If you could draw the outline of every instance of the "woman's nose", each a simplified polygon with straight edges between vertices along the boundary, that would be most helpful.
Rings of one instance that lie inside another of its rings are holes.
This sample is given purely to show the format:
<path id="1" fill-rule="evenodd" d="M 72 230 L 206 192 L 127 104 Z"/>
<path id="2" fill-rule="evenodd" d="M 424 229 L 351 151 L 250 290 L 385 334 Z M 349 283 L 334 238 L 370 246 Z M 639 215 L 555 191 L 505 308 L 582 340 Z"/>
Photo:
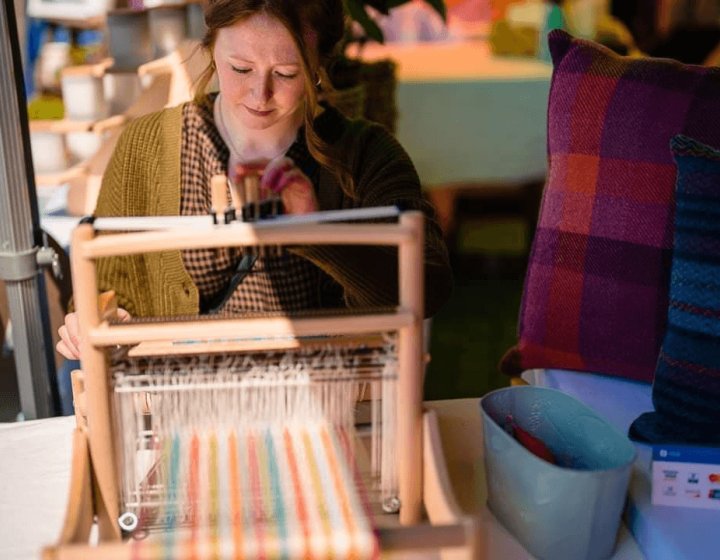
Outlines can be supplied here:
<path id="1" fill-rule="evenodd" d="M 262 74 L 258 72 L 255 80 L 252 86 L 252 94 L 255 99 L 264 103 L 270 99 L 273 95 L 272 80 L 272 76 L 270 73 Z"/>

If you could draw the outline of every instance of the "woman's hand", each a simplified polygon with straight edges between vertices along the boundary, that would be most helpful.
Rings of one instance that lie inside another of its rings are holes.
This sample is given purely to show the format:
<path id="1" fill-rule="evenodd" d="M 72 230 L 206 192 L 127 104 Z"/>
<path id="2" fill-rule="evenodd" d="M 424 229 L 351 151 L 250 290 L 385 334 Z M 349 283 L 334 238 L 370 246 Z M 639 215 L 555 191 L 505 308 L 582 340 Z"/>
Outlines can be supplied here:
<path id="1" fill-rule="evenodd" d="M 283 203 L 285 214 L 303 214 L 318 211 L 318 203 L 314 187 L 310 179 L 297 167 L 292 159 L 282 156 L 270 161 L 265 168 L 260 185 L 260 195 L 264 198 L 272 194 L 279 195 Z"/>
<path id="2" fill-rule="evenodd" d="M 61 339 L 56 346 L 56 350 L 67 359 L 76 360 L 80 360 L 80 350 L 81 338 L 77 313 L 73 312 L 66 315 L 64 324 L 58 330 Z M 127 321 L 132 317 L 125 309 L 117 308 L 117 317 L 122 321 Z"/>

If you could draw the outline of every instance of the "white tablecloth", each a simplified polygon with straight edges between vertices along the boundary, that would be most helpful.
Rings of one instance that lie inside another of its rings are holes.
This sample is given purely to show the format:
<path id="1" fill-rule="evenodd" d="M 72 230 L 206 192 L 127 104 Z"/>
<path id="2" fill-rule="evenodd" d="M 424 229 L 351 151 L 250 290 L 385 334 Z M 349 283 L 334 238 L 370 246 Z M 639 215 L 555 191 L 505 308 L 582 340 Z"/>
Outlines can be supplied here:
<path id="1" fill-rule="evenodd" d="M 546 133 L 547 105 L 552 68 L 550 64 L 533 59 L 492 56 L 486 41 L 475 40 L 383 45 L 372 44 L 365 47 L 361 56 L 368 61 L 389 57 L 398 63 L 397 103 L 399 112 L 397 136 L 410 155 L 418 170 L 423 185 L 427 188 L 455 183 L 520 183 L 544 178 L 547 166 Z"/>
<path id="2" fill-rule="evenodd" d="M 67 504 L 70 473 L 72 434 L 75 424 L 74 416 L 0 425 L 0 558 L 18 560 L 39 560 L 41 547 L 55 543 L 59 537 Z"/>

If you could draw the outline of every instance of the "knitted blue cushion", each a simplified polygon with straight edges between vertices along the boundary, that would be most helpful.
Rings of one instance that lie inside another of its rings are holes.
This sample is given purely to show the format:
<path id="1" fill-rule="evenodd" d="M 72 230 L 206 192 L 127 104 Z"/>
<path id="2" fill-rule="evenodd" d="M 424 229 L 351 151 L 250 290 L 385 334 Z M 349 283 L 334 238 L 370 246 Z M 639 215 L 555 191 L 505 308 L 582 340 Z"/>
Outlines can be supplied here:
<path id="1" fill-rule="evenodd" d="M 667 329 L 656 368 L 652 394 L 655 411 L 641 415 L 630 427 L 630 436 L 635 439 L 656 443 L 720 444 L 720 151 L 682 135 L 672 138 L 671 146 L 678 169 L 676 192 L 675 229 Z"/>

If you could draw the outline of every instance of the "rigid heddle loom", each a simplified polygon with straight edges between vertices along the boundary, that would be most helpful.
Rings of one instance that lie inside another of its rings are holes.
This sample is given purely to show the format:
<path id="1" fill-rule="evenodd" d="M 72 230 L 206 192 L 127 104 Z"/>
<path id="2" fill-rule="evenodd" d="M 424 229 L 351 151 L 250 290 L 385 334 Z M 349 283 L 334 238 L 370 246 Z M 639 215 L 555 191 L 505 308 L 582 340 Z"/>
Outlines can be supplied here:
<path id="1" fill-rule="evenodd" d="M 72 243 L 74 299 L 82 330 L 82 371 L 74 372 L 73 385 L 77 419 L 68 510 L 59 544 L 45 549 L 43 556 L 60 560 L 85 559 L 231 558 L 244 559 L 360 559 L 391 555 L 407 558 L 412 550 L 446 551 L 473 559 L 479 554 L 477 522 L 462 515 L 451 493 L 434 416 L 422 410 L 423 353 L 423 214 L 384 209 L 378 214 L 349 210 L 259 221 L 219 223 L 218 217 L 102 218 L 77 226 Z M 276 251 L 287 245 L 377 245 L 397 248 L 399 305 L 390 309 L 322 310 L 318 312 L 227 314 L 117 320 L 100 304 L 95 270 L 99 259 L 166 251 L 235 247 L 249 251 Z"/>

